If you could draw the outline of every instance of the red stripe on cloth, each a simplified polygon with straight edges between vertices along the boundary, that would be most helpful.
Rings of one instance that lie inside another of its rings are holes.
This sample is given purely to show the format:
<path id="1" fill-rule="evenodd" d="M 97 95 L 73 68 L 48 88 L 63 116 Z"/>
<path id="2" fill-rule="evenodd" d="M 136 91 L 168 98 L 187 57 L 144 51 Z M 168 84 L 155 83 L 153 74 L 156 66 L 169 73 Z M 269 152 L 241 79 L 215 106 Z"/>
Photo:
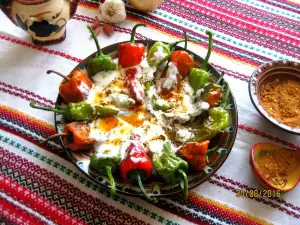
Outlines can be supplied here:
<path id="1" fill-rule="evenodd" d="M 51 106 L 47 104 L 51 102 L 53 104 L 54 102 L 48 99 L 45 103 L 40 102 L 42 101 L 44 97 L 40 98 L 41 101 L 37 101 L 37 100 L 33 98 L 37 96 L 37 94 L 31 95 L 33 94 L 25 90 L 26 95 L 24 97 L 24 95 L 17 92 L 12 91 L 8 89 L 0 87 L 0 91 L 2 91 L 8 94 L 10 94 L 20 98 L 25 99 L 29 101 L 31 100 L 35 101 L 39 104 L 43 105 L 47 107 L 51 107 Z M 228 75 L 237 79 L 239 79 L 243 81 L 248 81 L 247 76 L 243 74 L 241 74 L 237 72 L 228 70 L 223 67 L 218 66 L 214 64 L 215 67 L 221 68 L 221 70 L 226 70 Z M 56 51 L 55 51 L 54 55 L 62 56 L 62 57 L 66 56 L 65 58 L 78 62 L 78 61 L 82 61 L 82 59 L 77 58 L 62 52 Z M 91 22 L 94 20 L 91 18 L 87 19 L 85 18 L 81 18 L 81 15 L 77 15 L 77 16 L 73 18 L 76 19 L 87 22 Z M 130 33 L 129 29 L 127 30 L 126 31 L 124 27 L 124 33 Z M 143 36 L 141 34 L 141 38 L 148 39 L 150 39 Z M 23 45 L 22 42 L 15 43 L 25 46 L 27 45 Z M 0 35 L 0 40 L 1 38 L 1 36 L 5 36 L 4 35 Z M 29 98 L 28 96 L 33 96 Z M 76 58 L 76 60 L 73 59 Z M 6 37 L 9 38 L 11 37 Z"/>
<path id="2" fill-rule="evenodd" d="M 231 9 L 236 9 L 234 10 L 239 11 L 243 14 L 249 15 L 253 15 L 258 18 L 262 19 L 265 18 L 265 20 L 272 21 L 273 24 L 277 24 L 282 27 L 286 27 L 287 29 L 291 29 L 292 32 L 298 33 L 299 32 L 295 30 L 287 27 L 293 27 L 297 28 L 299 25 L 298 26 L 298 21 L 286 17 L 279 14 L 272 13 L 268 11 L 261 9 L 245 4 L 240 1 L 224 0 L 218 2 L 219 5 L 225 5 L 225 7 L 227 7 Z M 276 29 L 276 25 L 275 28 L 273 29 Z"/>
<path id="3" fill-rule="evenodd" d="M 209 225 L 210 223 L 202 221 L 196 218 L 191 217 L 193 216 L 186 215 L 186 213 L 176 210 L 173 210 L 169 208 L 163 207 L 158 204 L 155 205 L 155 206 L 164 210 L 172 214 L 174 214 L 186 220 L 198 225 Z"/>
<path id="4" fill-rule="evenodd" d="M 0 115 L 7 120 L 15 124 L 16 123 L 22 127 L 29 130 L 34 132 L 43 137 L 47 137 L 52 135 L 56 133 L 54 127 L 46 126 L 42 122 L 32 118 L 18 111 L 11 108 L 6 107 L 2 107 L 0 104 Z"/>
<path id="5" fill-rule="evenodd" d="M 287 141 L 271 135 L 265 133 L 249 126 L 241 124 L 240 125 L 239 123 L 238 128 L 244 130 L 248 132 L 262 137 L 287 146 L 294 149 L 299 150 L 300 150 L 300 145 L 297 145 Z"/>
<path id="6" fill-rule="evenodd" d="M 78 58 L 72 56 L 63 52 L 55 50 L 53 50 L 43 47 L 28 43 L 24 41 L 23 41 L 10 37 L 0 34 L 0 39 L 2 39 L 10 42 L 13 43 L 27 47 L 40 51 L 44 52 L 49 54 L 58 55 L 67 59 L 72 60 L 76 62 L 81 62 L 82 60 Z"/>
<path id="7" fill-rule="evenodd" d="M 67 211 L 61 209 L 53 203 L 49 201 L 45 198 L 34 192 L 26 188 L 20 184 L 10 179 L 6 176 L 0 174 L 0 186 L 3 191 L 10 196 L 15 200 L 21 202 L 34 211 L 37 210 L 40 214 L 53 221 L 59 224 L 78 224 L 82 225 L 87 224 L 70 215 Z"/>
<path id="8" fill-rule="evenodd" d="M 185 18 L 199 25 L 203 25 L 213 30 L 218 31 L 246 42 L 255 44 L 293 57 L 299 59 L 300 59 L 299 49 L 298 46 L 300 42 L 295 39 L 282 34 L 273 32 L 263 28 L 255 26 L 251 24 L 240 21 L 226 15 L 215 12 L 210 10 L 205 7 L 201 7 L 192 3 L 185 3 L 181 2 L 180 4 L 181 10 L 179 10 L 172 5 L 164 4 L 160 8 L 174 15 L 176 15 L 182 18 Z M 293 42 L 294 45 L 292 50 L 288 48 Z M 251 21 L 250 17 L 246 20 L 253 23 L 256 21 Z M 198 11 L 190 11 L 191 7 Z M 282 32 L 284 31 L 279 28 L 276 29 Z M 183 10 L 183 6 L 187 7 L 187 9 Z"/>
<path id="9" fill-rule="evenodd" d="M 226 75 L 227 75 L 240 80 L 243 81 L 248 82 L 250 77 L 250 76 L 245 75 L 235 71 L 229 70 L 221 66 L 217 65 L 213 63 L 211 63 L 211 65 L 221 72 L 223 71 L 225 74 Z"/>
<path id="10" fill-rule="evenodd" d="M 260 1 L 273 6 L 286 10 L 296 13 L 300 14 L 298 13 L 300 13 L 299 7 L 300 9 L 299 3 L 297 6 L 295 2 L 294 4 L 290 1 L 283 1 L 275 0 L 271 1 L 267 0 L 260 0 Z M 280 2 L 282 2 L 283 3 L 288 5 L 284 5 L 277 3 Z M 294 8 L 298 8 L 298 10 L 296 9 Z"/>
<path id="11" fill-rule="evenodd" d="M 221 217 L 226 221 L 231 221 L 229 222 L 235 224 L 252 225 L 259 225 L 262 223 L 258 222 L 254 221 L 254 220 L 238 214 L 224 208 L 224 206 L 220 205 L 207 201 L 203 200 L 203 198 L 201 198 L 194 193 L 190 193 L 188 199 L 188 203 L 192 206 L 190 207 L 195 209 L 200 208 L 205 209 L 205 211 L 209 214 L 213 216 L 217 215 L 217 217 Z M 185 204 L 185 201 L 184 203 L 181 204 Z"/>
<path id="12" fill-rule="evenodd" d="M 264 20 L 260 17 L 241 13 L 237 11 L 235 7 L 228 8 L 214 2 L 210 1 L 202 0 L 198 0 L 197 3 L 189 1 L 190 2 L 179 2 L 176 0 L 170 0 L 168 1 L 187 9 L 192 10 L 201 14 L 206 14 L 207 16 L 211 16 L 216 19 L 220 21 L 224 21 L 225 22 L 229 20 L 231 25 L 236 26 L 241 25 L 241 28 L 245 26 L 248 29 L 252 27 L 256 29 L 249 29 L 255 33 L 273 38 L 278 37 L 285 37 L 290 40 L 294 41 L 294 39 L 287 35 L 294 35 L 299 36 L 300 32 L 299 31 L 284 27 L 275 26 L 276 24 Z M 270 28 L 270 30 L 264 28 Z M 294 46 L 298 46 L 295 43 Z M 163 6 L 168 5 L 167 3 Z"/>
<path id="13" fill-rule="evenodd" d="M 222 181 L 227 182 L 231 184 L 235 184 L 240 186 L 238 187 L 249 189 L 250 187 L 245 184 L 239 183 L 238 181 L 234 181 L 228 178 L 221 176 L 216 175 L 217 180 L 218 179 L 222 179 Z M 295 210 L 299 210 L 300 208 L 297 208 L 297 206 L 294 206 L 290 203 L 288 203 L 282 199 L 275 199 L 278 203 L 282 203 L 283 204 L 287 207 L 290 207 Z M 14 117 L 11 119 L 17 119 L 17 120 L 21 119 L 22 121 L 22 116 L 17 116 L 19 117 Z M 64 155 L 60 155 L 62 156 L 67 160 L 69 160 L 69 158 Z M 32 126 L 37 127 L 41 126 L 43 125 L 37 124 Z M 1 109 L 0 107 L 0 111 L 1 113 Z M 55 132 L 54 128 L 53 131 L 54 132 Z M 25 137 L 27 137 L 26 135 Z M 289 144 L 291 144 L 290 142 Z M 272 199 L 271 197 L 270 199 Z"/>
<path id="14" fill-rule="evenodd" d="M 245 184 L 243 184 L 237 181 L 231 180 L 233 179 L 227 178 L 225 177 L 220 175 L 214 174 L 213 177 L 218 180 L 220 180 L 229 184 L 237 186 L 242 189 L 252 190 L 256 190 L 253 188 L 252 188 Z M 279 204 L 283 204 L 285 207 L 290 208 L 296 211 L 300 212 L 300 207 L 299 207 L 287 202 L 284 199 L 272 197 L 271 198 L 267 198 L 273 200 L 279 203 Z"/>
<path id="15" fill-rule="evenodd" d="M 250 77 L 243 74 L 233 71 L 227 69 L 223 67 L 219 66 L 215 64 L 211 64 L 215 67 L 218 68 L 222 71 L 226 71 L 227 75 L 228 75 L 237 79 L 239 79 L 243 81 L 247 81 L 248 83 L 249 78 Z M 90 17 L 77 14 L 72 18 L 75 19 L 91 23 L 95 22 L 94 21 L 94 19 Z M 130 29 L 129 28 L 127 32 L 127 29 L 126 32 L 130 33 Z M 146 39 L 152 40 L 153 39 L 147 38 L 143 38 Z M 180 37 L 182 36 L 178 35 L 176 36 Z"/>
<path id="16" fill-rule="evenodd" d="M 63 207 L 67 208 L 74 213 L 80 213 L 77 215 L 83 215 L 79 212 L 84 212 L 85 215 L 94 220 L 98 217 L 98 221 L 102 221 L 108 224 L 122 224 L 126 222 L 128 224 L 146 224 L 143 221 L 106 203 L 82 191 L 77 187 L 56 175 L 22 157 L 8 151 L 0 147 L 0 154 L 3 154 L 0 158 L 1 165 L 11 170 L 13 175 L 16 171 L 19 175 L 18 177 L 25 176 L 29 187 L 38 187 L 31 193 L 39 192 L 38 188 L 44 188 L 52 194 L 47 194 L 47 198 L 52 198 L 56 204 L 60 204 Z M 29 202 L 30 198 L 23 201 Z M 59 209 L 57 205 L 54 206 Z M 37 185 L 33 185 L 34 182 Z"/>
<path id="17" fill-rule="evenodd" d="M 96 20 L 95 19 L 84 15 L 77 14 L 76 13 L 72 19 L 80 20 L 83 21 L 87 22 L 92 23 Z M 115 31 L 122 33 L 125 33 L 130 35 L 131 33 L 131 29 L 121 27 L 114 24 L 113 25 L 115 29 Z M 151 39 L 145 36 L 140 33 L 136 32 L 135 36 L 136 36 L 137 40 L 138 39 L 148 40 Z M 103 21 L 100 21 L 100 26 L 103 26 Z"/>
<path id="18" fill-rule="evenodd" d="M 267 200 L 263 198 L 258 198 L 247 196 L 246 197 L 248 198 L 264 204 L 287 214 L 296 218 L 300 218 L 300 214 L 295 213 L 295 212 L 285 208 L 278 204 L 274 203 L 271 201 Z M 209 179 L 208 182 L 212 184 L 214 184 L 218 186 L 226 189 L 234 193 L 241 189 L 239 189 L 228 185 L 228 184 L 220 182 L 214 179 Z"/>
<path id="19" fill-rule="evenodd" d="M 295 144 L 271 135 L 265 133 L 249 126 L 241 124 L 239 124 L 238 127 L 240 129 L 251 133 L 273 141 L 287 146 L 294 149 L 299 150 L 300 150 L 300 146 Z M 44 148 L 44 146 L 34 140 L 30 139 L 29 141 L 35 141 L 32 143 L 39 144 L 39 146 Z M 18 135 L 21 133 L 19 132 L 15 132 L 13 133 Z M 2 125 L 2 129 L 4 129 L 3 127 Z M 0 128 L 1 130 L 1 125 Z"/>
<path id="20" fill-rule="evenodd" d="M 11 203 L 0 197 L 0 221 L 5 222 L 3 223 L 18 225 L 16 224 L 23 225 L 42 225 L 43 223 L 38 220 L 38 219 L 34 217 L 29 215 L 21 209 Z M 1 173 L 0 175 L 1 177 Z"/>
<path id="21" fill-rule="evenodd" d="M 2 85 L 7 88 L 18 91 L 26 95 L 28 95 L 33 96 L 33 97 L 50 104 L 55 105 L 55 102 L 39 95 L 31 91 L 17 87 L 13 85 L 6 83 L 2 81 L 0 81 L 0 85 Z"/>
<path id="22" fill-rule="evenodd" d="M 261 64 L 261 63 L 256 60 L 243 57 L 238 55 L 234 55 L 233 53 L 230 53 L 222 49 L 217 46 L 214 46 L 214 52 L 216 52 L 220 54 L 236 60 L 239 61 L 255 66 L 257 66 Z M 132 20 L 147 24 L 151 26 L 155 29 L 168 33 L 178 38 L 182 38 L 182 33 L 175 32 L 159 25 L 159 24 L 147 21 L 147 20 L 140 17 L 136 16 L 127 15 L 127 17 L 132 19 Z M 152 15 L 148 15 L 148 17 L 152 17 L 154 20 L 159 21 L 163 23 L 167 23 L 171 26 L 175 27 L 180 30 L 184 30 L 197 36 L 200 36 L 204 38 L 207 38 L 207 36 L 197 33 L 193 30 L 187 28 L 165 20 L 154 16 Z M 266 61 L 270 61 L 271 59 L 264 56 L 262 56 L 252 52 L 251 53 L 245 50 L 242 50 L 231 45 L 226 44 L 226 43 L 215 40 L 214 43 L 218 43 L 231 49 L 243 52 L 245 54 L 249 55 L 258 56 Z M 199 42 L 198 44 L 203 47 L 207 48 L 207 44 Z"/>
<path id="23" fill-rule="evenodd" d="M 35 98 L 29 97 L 27 97 L 29 96 L 23 93 L 24 94 L 22 94 L 11 90 L 7 88 L 1 87 L 0 86 L 0 91 L 1 91 L 8 94 L 13 95 L 17 97 L 21 98 L 28 101 L 34 101 L 39 104 L 46 107 L 52 107 L 52 106 L 46 103 L 44 103 L 40 100 L 36 100 Z"/>
<path id="24" fill-rule="evenodd" d="M 127 11 L 127 19 L 129 19 L 147 24 L 147 25 L 151 26 L 155 29 L 160 31 L 164 33 L 167 33 L 173 36 L 182 38 L 182 34 L 180 32 L 174 31 L 173 30 L 160 25 L 159 23 L 150 21 L 139 16 L 140 14 L 142 15 L 140 12 L 129 7 L 126 7 Z M 233 53 L 229 53 L 218 46 L 215 46 L 214 51 L 220 53 L 220 54 L 236 60 L 244 62 L 244 63 L 252 65 L 257 66 L 261 64 L 261 61 L 256 60 L 247 58 Z M 177 27 L 177 29 L 182 30 L 184 29 L 197 36 L 201 36 L 205 37 L 202 34 L 196 33 L 192 30 L 182 26 L 178 26 L 171 22 L 160 18 L 155 16 L 154 14 L 147 14 L 147 18 L 151 18 L 153 19 L 151 20 L 160 21 L 160 23 L 168 24 L 170 26 Z M 215 43 L 219 43 L 221 45 L 226 46 L 231 49 L 235 49 L 245 54 L 253 56 L 259 57 L 260 60 L 269 61 L 272 59 L 259 55 L 255 53 L 240 49 L 222 42 L 215 40 Z M 93 8 L 97 8 L 97 4 L 93 3 L 83 3 L 85 4 L 79 3 L 82 5 Z M 207 47 L 205 43 L 200 43 L 201 46 L 206 47 Z M 128 15 L 130 14 L 139 14 L 137 15 Z"/>

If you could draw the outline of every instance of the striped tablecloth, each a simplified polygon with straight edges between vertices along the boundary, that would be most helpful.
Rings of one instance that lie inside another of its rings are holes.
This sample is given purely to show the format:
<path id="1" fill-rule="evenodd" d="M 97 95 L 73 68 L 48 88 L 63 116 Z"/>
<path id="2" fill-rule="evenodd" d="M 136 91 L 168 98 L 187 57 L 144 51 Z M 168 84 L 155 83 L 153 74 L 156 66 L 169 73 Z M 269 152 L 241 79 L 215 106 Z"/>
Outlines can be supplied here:
<path id="1" fill-rule="evenodd" d="M 300 224 L 300 186 L 278 198 L 236 198 L 236 191 L 242 189 L 262 189 L 252 174 L 248 164 L 249 150 L 256 142 L 269 142 L 300 150 L 300 138 L 277 129 L 260 116 L 252 105 L 248 95 L 248 78 L 256 67 L 266 61 L 282 59 L 300 61 L 300 3 L 295 0 L 186 0 L 166 0 L 160 8 L 151 13 L 142 13 L 128 6 L 126 22 L 116 25 L 114 35 L 108 39 L 103 33 L 98 36 L 102 47 L 116 42 L 128 40 L 130 31 L 134 24 L 142 22 L 148 24 L 147 28 L 138 28 L 138 39 L 157 39 L 170 42 L 181 37 L 183 30 L 189 31 L 190 37 L 199 40 L 199 45 L 190 44 L 189 49 L 204 57 L 206 53 L 207 37 L 204 32 L 208 28 L 214 31 L 214 48 L 210 62 L 220 71 L 224 71 L 237 100 L 239 115 L 239 130 L 232 152 L 222 167 L 207 182 L 191 191 L 188 200 L 183 200 L 180 196 L 160 199 L 159 203 L 154 205 L 138 198 L 120 195 L 110 198 L 103 189 L 89 180 L 73 166 L 63 153 L 61 147 L 55 144 L 45 145 L 40 143 L 47 137 L 55 133 L 52 113 L 34 110 L 29 107 L 29 101 L 33 100 L 44 105 L 53 106 L 58 93 L 58 87 L 61 80 L 58 76 L 48 75 L 44 72 L 50 69 L 57 69 L 66 75 L 83 59 L 96 49 L 86 29 L 86 25 L 94 21 L 95 16 L 99 14 L 97 1 L 82 0 L 75 16 L 67 25 L 67 38 L 63 43 L 44 47 L 39 47 L 32 44 L 29 35 L 13 25 L 1 12 L 0 17 L 0 177 L 0 220 L 7 224 L 166 224 L 281 224 Z"/>

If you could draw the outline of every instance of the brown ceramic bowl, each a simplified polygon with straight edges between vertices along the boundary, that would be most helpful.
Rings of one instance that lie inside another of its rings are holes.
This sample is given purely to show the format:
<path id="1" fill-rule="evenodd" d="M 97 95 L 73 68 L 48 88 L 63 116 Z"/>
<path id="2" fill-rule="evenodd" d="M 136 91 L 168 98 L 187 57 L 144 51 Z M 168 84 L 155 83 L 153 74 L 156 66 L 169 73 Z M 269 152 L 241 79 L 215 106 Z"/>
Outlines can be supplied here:
<path id="1" fill-rule="evenodd" d="M 194 172 L 195 171 L 189 171 L 188 175 L 189 187 L 191 189 L 201 184 L 214 174 L 221 166 L 225 161 L 229 155 L 233 146 L 236 137 L 238 126 L 238 113 L 236 103 L 233 94 L 230 93 L 226 108 L 230 118 L 230 122 L 229 126 L 219 133 L 216 137 L 211 140 L 211 146 L 217 146 L 219 148 L 215 154 L 211 154 L 208 159 L 210 163 L 203 170 Z M 60 138 L 62 146 L 73 162 L 82 172 L 94 181 L 108 189 L 110 186 L 108 178 L 105 176 L 101 176 L 90 170 L 89 166 L 90 162 L 90 152 L 77 152 L 71 151 L 65 147 L 62 139 Z M 145 190 L 152 196 L 158 197 L 174 195 L 182 193 L 182 183 L 173 185 L 167 184 L 157 177 L 153 177 L 145 182 L 144 183 Z M 142 196 L 142 193 L 136 184 L 125 184 L 118 173 L 116 173 L 115 178 L 117 192 L 122 193 L 127 195 Z M 117 49 L 120 43 L 116 43 L 102 49 L 103 53 L 109 55 L 114 59 L 118 57 Z M 55 124 L 57 132 L 60 133 L 64 130 L 64 124 L 61 119 L 61 115 L 55 114 Z M 82 61 L 75 69 L 85 69 L 85 67 L 92 57 L 95 57 L 96 53 L 94 53 Z M 211 78 L 215 80 L 219 79 L 220 73 L 209 64 L 208 65 L 211 74 Z M 196 66 L 199 67 L 203 61 L 201 57 L 192 52 L 187 50 L 189 54 L 193 55 L 195 60 Z M 149 47 L 150 47 L 157 41 L 135 41 L 143 43 Z M 57 107 L 62 104 L 62 98 L 58 96 L 56 104 Z M 176 49 L 182 49 L 180 46 Z"/>
<path id="2" fill-rule="evenodd" d="M 282 129 L 288 132 L 295 134 L 300 135 L 300 129 L 291 127 L 284 124 L 276 120 L 269 115 L 265 110 L 260 103 L 259 95 L 259 91 L 262 85 L 262 84 L 273 81 L 277 79 L 284 80 L 282 79 L 296 80 L 300 81 L 300 63 L 284 60 L 276 61 L 268 62 L 259 66 L 253 73 L 250 79 L 249 84 L 249 92 L 251 100 L 253 104 L 259 113 L 270 122 Z M 300 95 L 299 100 L 300 102 Z"/>
<path id="3" fill-rule="evenodd" d="M 295 150 L 286 149 L 279 146 L 265 143 L 258 143 L 253 146 L 250 152 L 249 160 L 250 166 L 252 170 L 253 173 L 265 189 L 274 190 L 278 190 L 281 192 L 286 192 L 292 190 L 298 183 L 300 179 L 300 152 Z M 287 171 L 287 183 L 283 186 L 278 186 L 274 185 L 266 179 L 257 165 L 257 161 L 263 156 L 267 153 L 272 154 L 276 154 L 280 149 L 284 149 L 288 155 L 289 157 L 288 161 L 290 165 L 289 169 Z"/>

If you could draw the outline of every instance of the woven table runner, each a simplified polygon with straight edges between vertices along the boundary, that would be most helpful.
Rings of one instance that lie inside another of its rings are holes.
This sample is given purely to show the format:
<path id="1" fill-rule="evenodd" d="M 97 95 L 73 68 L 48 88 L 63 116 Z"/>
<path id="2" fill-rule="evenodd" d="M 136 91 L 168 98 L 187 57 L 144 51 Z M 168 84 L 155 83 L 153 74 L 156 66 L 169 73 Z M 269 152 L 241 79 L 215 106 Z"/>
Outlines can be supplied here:
<path id="1" fill-rule="evenodd" d="M 147 27 L 138 28 L 137 39 L 150 39 L 171 42 L 182 37 L 182 31 L 186 30 L 190 37 L 197 40 L 198 44 L 189 43 L 188 48 L 204 58 L 207 51 L 207 37 L 204 31 L 209 28 L 215 33 L 213 51 L 210 61 L 215 68 L 226 73 L 225 78 L 229 83 L 238 104 L 239 121 L 237 137 L 233 148 L 228 158 L 219 170 L 207 181 L 189 192 L 189 197 L 186 201 L 180 196 L 161 198 L 157 204 L 148 203 L 142 199 L 118 194 L 112 199 L 105 190 L 85 177 L 67 158 L 60 145 L 55 143 L 42 144 L 44 139 L 55 133 L 53 113 L 31 109 L 28 102 L 33 100 L 42 105 L 53 107 L 58 93 L 58 87 L 61 81 L 60 77 L 46 74 L 47 69 L 55 69 L 66 75 L 81 61 L 96 50 L 94 43 L 90 38 L 86 26 L 94 22 L 95 16 L 99 16 L 98 1 L 82 0 L 74 17 L 67 23 L 67 39 L 59 44 L 40 47 L 32 44 L 29 35 L 9 21 L 4 14 L 0 13 L 0 218 L 5 224 L 147 224 L 282 224 L 300 224 L 300 186 L 278 198 L 266 198 L 236 197 L 236 191 L 244 189 L 263 189 L 252 174 L 249 164 L 249 151 L 255 143 L 263 142 L 276 144 L 300 151 L 300 137 L 282 131 L 272 125 L 259 115 L 251 103 L 248 92 L 248 80 L 255 68 L 264 62 L 273 60 L 286 59 L 300 62 L 300 3 L 295 0 L 208 0 L 167 0 L 157 9 L 151 13 L 143 13 L 133 8 L 126 2 L 127 16 L 126 21 L 115 26 L 115 32 L 110 38 L 102 33 L 98 36 L 102 47 L 118 42 L 129 40 L 131 29 L 136 23 L 146 23 Z"/>

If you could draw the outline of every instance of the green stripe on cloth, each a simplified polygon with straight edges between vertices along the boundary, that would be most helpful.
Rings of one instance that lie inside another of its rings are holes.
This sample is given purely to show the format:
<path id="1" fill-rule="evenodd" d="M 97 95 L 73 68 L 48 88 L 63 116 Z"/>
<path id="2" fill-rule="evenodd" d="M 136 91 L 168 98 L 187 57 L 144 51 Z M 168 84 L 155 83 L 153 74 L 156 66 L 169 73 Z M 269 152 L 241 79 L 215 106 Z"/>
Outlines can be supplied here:
<path id="1" fill-rule="evenodd" d="M 300 19 L 300 16 L 295 13 L 285 10 L 283 10 L 279 8 L 266 4 L 262 3 L 258 1 L 250 0 L 237 0 L 239 1 L 248 4 L 252 6 L 259 7 L 267 11 L 281 15 L 286 16 L 288 16 L 295 19 Z"/>

